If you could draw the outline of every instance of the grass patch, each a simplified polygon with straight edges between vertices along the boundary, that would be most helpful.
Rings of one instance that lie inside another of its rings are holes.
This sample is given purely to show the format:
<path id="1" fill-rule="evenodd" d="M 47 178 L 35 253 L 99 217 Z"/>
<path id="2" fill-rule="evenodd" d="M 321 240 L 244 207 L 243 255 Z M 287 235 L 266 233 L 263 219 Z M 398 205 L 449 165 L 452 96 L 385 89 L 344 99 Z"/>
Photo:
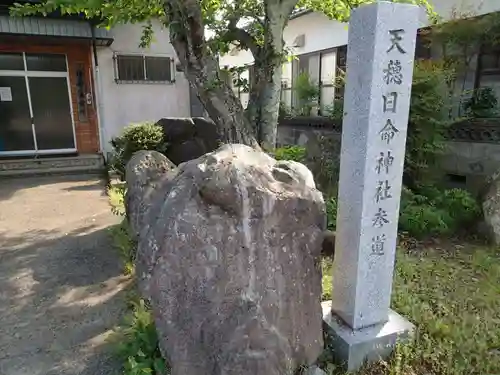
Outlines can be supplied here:
<path id="1" fill-rule="evenodd" d="M 125 208 L 124 203 L 125 189 L 126 191 L 125 183 L 119 183 L 121 184 L 116 184 L 109 187 L 107 193 L 108 193 L 109 201 L 113 213 L 121 216 L 125 216 Z"/>
<path id="2" fill-rule="evenodd" d="M 500 267 L 498 250 L 472 245 L 449 252 L 439 249 L 428 249 L 423 252 L 410 254 L 402 250 L 398 250 L 392 303 L 392 307 L 418 325 L 415 343 L 398 347 L 389 362 L 381 362 L 361 370 L 357 374 L 368 375 L 396 374 L 401 375 L 491 375 L 500 373 Z M 328 272 L 323 278 L 324 286 L 323 297 L 331 295 L 331 260 L 325 260 L 323 270 Z M 334 375 L 340 373 L 333 368 L 329 372 Z"/>
<path id="3" fill-rule="evenodd" d="M 410 253 L 398 249 L 393 291 L 392 307 L 417 325 L 416 340 L 412 344 L 398 346 L 389 360 L 379 362 L 360 370 L 357 374 L 364 375 L 500 375 L 500 266 L 498 249 L 472 245 L 453 247 L 450 252 L 434 244 L 430 249 Z M 125 375 L 151 374 L 156 375 L 169 373 L 168 366 L 162 358 L 158 348 L 158 340 L 151 313 L 146 303 L 136 295 L 130 299 L 131 313 L 122 327 L 117 330 L 118 352 L 123 361 Z M 110 230 L 114 243 L 124 263 L 124 273 L 133 274 L 136 244 L 131 239 L 127 219 Z M 322 261 L 323 281 L 322 300 L 332 299 L 332 259 L 326 257 Z M 123 200 L 125 186 L 109 188 L 110 203 L 115 210 L 124 213 Z M 341 373 L 332 365 L 328 370 L 331 375 Z"/>
<path id="4" fill-rule="evenodd" d="M 115 329 L 110 341 L 115 345 L 117 356 L 123 365 L 123 375 L 165 375 L 170 373 L 170 368 L 163 358 L 159 349 L 157 333 L 150 308 L 145 300 L 140 298 L 137 288 L 134 284 L 127 294 L 127 303 L 130 311 L 124 319 L 123 323 Z M 127 219 L 125 217 L 121 223 L 111 228 L 110 233 L 114 246 L 118 251 L 123 264 L 123 272 L 134 277 L 135 271 L 135 259 L 137 244 L 133 239 Z M 109 201 L 114 214 L 125 216 L 124 200 L 125 184 L 112 186 L 108 190 Z"/>
<path id="5" fill-rule="evenodd" d="M 123 264 L 123 271 L 125 275 L 133 275 L 135 271 L 135 259 L 137 244 L 132 238 L 130 231 L 130 227 L 126 218 L 124 218 L 120 224 L 114 226 L 110 229 L 110 233 L 112 238 L 114 247 L 118 250 L 121 259 Z"/>
<path id="6" fill-rule="evenodd" d="M 321 260 L 322 272 L 322 301 L 331 300 L 332 296 L 332 290 L 333 288 L 332 283 L 333 279 L 332 272 L 333 258 L 326 257 Z"/>
<path id="7" fill-rule="evenodd" d="M 144 374 L 161 375 L 165 375 L 169 373 L 169 366 L 163 358 L 159 349 L 158 342 L 158 338 L 152 315 L 150 309 L 145 301 L 141 299 L 137 300 L 132 299 L 128 302 L 132 305 L 132 311 L 125 319 L 124 324 L 115 330 L 115 335 L 112 337 L 115 342 L 117 355 L 123 363 L 123 375 L 140 375 Z"/>
<path id="8" fill-rule="evenodd" d="M 134 274 L 135 265 L 134 264 L 137 244 L 132 238 L 129 225 L 127 220 L 125 217 L 121 223 L 111 228 L 110 231 L 114 246 L 118 251 L 123 264 L 123 270 L 126 276 Z M 113 213 L 120 216 L 125 216 L 124 198 L 125 192 L 125 184 L 118 184 L 109 187 L 108 192 L 109 202 Z"/>

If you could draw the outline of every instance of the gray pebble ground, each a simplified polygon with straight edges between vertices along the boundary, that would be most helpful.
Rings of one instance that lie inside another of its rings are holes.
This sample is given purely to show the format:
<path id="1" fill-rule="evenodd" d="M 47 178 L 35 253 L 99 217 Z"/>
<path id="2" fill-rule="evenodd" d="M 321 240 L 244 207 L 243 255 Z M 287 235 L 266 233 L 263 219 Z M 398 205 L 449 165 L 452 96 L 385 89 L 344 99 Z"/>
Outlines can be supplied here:
<path id="1" fill-rule="evenodd" d="M 106 339 L 115 325 L 121 321 L 125 309 L 124 298 L 127 279 L 121 275 L 121 269 L 117 254 L 112 248 L 108 228 L 120 220 L 110 213 L 103 180 L 90 176 L 47 176 L 9 179 L 0 178 L 0 375 L 90 375 L 119 374 L 119 365 L 111 355 L 111 346 Z"/>

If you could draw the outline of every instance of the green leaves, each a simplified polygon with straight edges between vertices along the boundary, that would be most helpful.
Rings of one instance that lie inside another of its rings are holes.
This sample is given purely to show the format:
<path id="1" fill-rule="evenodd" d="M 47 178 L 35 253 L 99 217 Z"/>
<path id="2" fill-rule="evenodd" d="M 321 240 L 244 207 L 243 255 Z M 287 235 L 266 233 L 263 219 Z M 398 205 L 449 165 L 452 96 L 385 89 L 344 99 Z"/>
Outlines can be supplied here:
<path id="1" fill-rule="evenodd" d="M 407 141 L 406 146 L 404 180 L 407 185 L 412 188 L 422 185 L 429 185 L 433 183 L 438 174 L 437 162 L 445 147 L 445 134 L 450 122 L 447 109 L 449 105 L 449 85 L 454 76 L 454 71 L 449 69 L 442 61 L 418 61 L 415 65 L 413 80 Z"/>
<path id="2" fill-rule="evenodd" d="M 132 124 L 124 128 L 122 134 L 112 139 L 111 144 L 113 148 L 113 153 L 109 163 L 111 169 L 124 178 L 125 174 L 125 166 L 135 152 L 142 150 L 154 150 L 160 152 L 165 152 L 168 145 L 163 138 L 163 129 L 157 124 L 149 122 L 143 122 L 145 123 Z"/>
<path id="3" fill-rule="evenodd" d="M 58 10 L 63 14 L 83 14 L 89 19 L 97 19 L 102 27 L 108 27 L 118 24 L 143 22 L 157 18 L 164 19 L 165 17 L 162 0 L 113 0 L 109 1 L 101 0 L 48 0 L 38 3 L 30 3 L 22 4 L 16 3 L 11 9 L 11 14 L 15 16 L 41 15 L 45 16 Z"/>
<path id="4" fill-rule="evenodd" d="M 375 0 L 300 0 L 298 6 L 299 9 L 309 9 L 315 11 L 324 13 L 328 17 L 333 20 L 337 20 L 343 22 L 348 22 L 352 10 L 362 5 L 375 2 Z M 418 5 L 424 8 L 431 20 L 435 20 L 437 16 L 428 0 L 399 0 L 393 2 L 408 3 Z"/>
<path id="5" fill-rule="evenodd" d="M 481 212 L 478 203 L 469 192 L 460 189 L 440 190 L 433 186 L 426 186 L 420 188 L 417 193 L 406 188 L 403 189 L 399 224 L 399 228 L 414 237 L 421 238 L 436 235 L 454 235 L 461 231 L 465 231 L 474 224 Z"/>
<path id="6" fill-rule="evenodd" d="M 273 124 L 268 126 L 276 126 L 275 120 L 279 111 L 278 101 L 267 93 L 272 91 L 278 99 L 281 88 L 279 80 L 270 80 L 270 72 L 276 71 L 285 60 L 287 55 L 283 41 L 283 30 L 294 9 L 305 9 L 322 12 L 332 19 L 340 21 L 347 21 L 353 9 L 373 0 L 175 0 L 42 0 L 41 3 L 16 4 L 11 13 L 18 15 L 48 14 L 58 10 L 65 14 L 85 14 L 86 18 L 100 20 L 100 26 L 107 27 L 122 23 L 146 22 L 140 42 L 141 47 L 147 46 L 153 39 L 152 20 L 159 20 L 165 25 L 169 26 L 170 38 L 191 84 L 197 88 L 205 108 L 211 108 L 210 116 L 219 120 L 221 128 L 229 126 L 222 119 L 227 117 L 219 110 L 217 105 L 208 105 L 217 98 L 209 93 L 224 84 L 219 77 L 218 63 L 216 57 L 227 53 L 234 47 L 250 50 L 254 58 L 256 70 L 265 70 L 266 74 L 257 75 L 252 85 L 250 108 L 255 104 L 255 109 L 249 112 L 256 114 L 250 117 L 253 124 L 249 124 L 243 113 L 243 108 L 238 102 L 237 109 L 228 121 L 233 129 L 247 129 L 242 132 L 251 134 L 250 128 L 258 129 L 261 124 Z M 217 90 L 223 95 L 233 103 L 237 103 L 238 99 L 229 90 Z M 308 89 L 306 95 L 311 101 L 318 96 L 317 92 Z M 430 9 L 428 0 L 410 0 Z M 304 106 L 304 114 L 310 114 L 311 104 Z M 236 83 L 244 87 L 247 83 L 242 80 Z M 270 114 L 268 120 L 262 118 L 264 113 Z M 271 144 L 276 143 L 274 139 L 265 141 Z M 247 142 L 254 144 L 252 135 Z M 273 87 L 262 89 L 270 86 L 269 81 Z M 230 134 L 224 130 L 223 134 Z"/>
<path id="7" fill-rule="evenodd" d="M 278 148 L 274 151 L 273 156 L 277 160 L 285 160 L 285 161 L 289 160 L 304 163 L 306 160 L 307 155 L 307 151 L 305 147 L 299 146 L 286 146 Z"/>
<path id="8" fill-rule="evenodd" d="M 147 374 L 156 375 L 165 375 L 169 373 L 169 368 L 168 364 L 161 355 L 158 345 L 158 339 L 151 311 L 144 300 L 140 300 L 136 303 L 133 303 L 133 312 L 128 318 L 125 325 L 120 328 L 117 333 L 118 337 L 116 338 L 119 343 L 118 348 L 118 355 L 123 361 L 124 375 L 143 375 Z"/>
<path id="9" fill-rule="evenodd" d="M 224 54 L 230 50 L 231 45 L 237 45 L 243 49 L 249 49 L 251 43 L 262 47 L 264 43 L 266 30 L 266 5 L 273 8 L 278 4 L 282 4 L 282 11 L 290 13 L 285 5 L 294 4 L 294 0 L 283 1 L 269 0 L 200 0 L 199 4 L 210 50 L 214 53 Z M 166 0 L 46 0 L 40 3 L 15 4 L 11 11 L 12 15 L 25 16 L 40 14 L 45 16 L 58 10 L 63 14 L 83 14 L 90 19 L 97 19 L 102 27 L 108 27 L 118 24 L 144 22 L 158 19 L 167 24 L 164 7 Z M 309 9 L 315 11 L 322 12 L 331 19 L 342 21 L 348 21 L 351 10 L 361 5 L 373 2 L 373 0 L 299 0 L 295 9 Z M 149 23 L 144 29 L 144 33 L 139 45 L 144 46 L 151 42 L 152 36 L 152 29 Z M 432 14 L 428 0 L 400 0 L 404 2 L 415 3 L 424 7 Z M 244 30 L 250 38 L 244 39 L 240 38 L 241 33 L 235 32 L 235 28 Z M 288 18 L 291 14 L 283 14 L 284 19 Z"/>

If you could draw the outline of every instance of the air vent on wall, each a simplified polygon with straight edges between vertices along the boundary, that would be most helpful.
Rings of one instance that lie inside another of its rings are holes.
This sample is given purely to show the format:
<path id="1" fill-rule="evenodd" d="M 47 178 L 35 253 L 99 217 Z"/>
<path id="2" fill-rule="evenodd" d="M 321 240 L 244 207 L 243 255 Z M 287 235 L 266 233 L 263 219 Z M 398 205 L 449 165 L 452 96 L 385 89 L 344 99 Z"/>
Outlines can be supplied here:
<path id="1" fill-rule="evenodd" d="M 294 47 L 298 48 L 306 46 L 305 45 L 305 34 L 300 34 L 302 35 L 299 35 L 294 39 L 293 46 Z"/>

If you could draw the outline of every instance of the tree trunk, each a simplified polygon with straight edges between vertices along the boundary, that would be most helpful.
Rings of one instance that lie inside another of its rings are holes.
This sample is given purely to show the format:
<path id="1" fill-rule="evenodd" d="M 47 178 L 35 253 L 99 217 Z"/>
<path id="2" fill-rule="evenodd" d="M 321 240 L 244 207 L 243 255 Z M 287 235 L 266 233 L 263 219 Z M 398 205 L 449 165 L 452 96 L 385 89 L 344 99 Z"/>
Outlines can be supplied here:
<path id="1" fill-rule="evenodd" d="M 218 61 L 209 51 L 205 39 L 201 5 L 199 0 L 164 0 L 165 9 L 170 31 L 170 39 L 182 65 L 186 76 L 191 85 L 196 88 L 198 96 L 210 116 L 218 126 L 225 142 L 246 144 L 258 149 L 260 142 L 265 150 L 273 150 L 276 145 L 280 101 L 283 52 L 283 30 L 298 0 L 264 0 L 265 9 L 264 30 L 264 42 L 262 46 L 252 46 L 255 62 L 254 69 L 255 73 L 250 92 L 249 105 L 246 115 L 240 101 L 221 77 Z M 248 34 L 244 38 L 251 38 Z"/>
<path id="2" fill-rule="evenodd" d="M 259 142 L 264 149 L 271 150 L 275 148 L 277 136 L 277 126 L 279 118 L 279 110 L 281 91 L 281 76 L 282 74 L 281 65 L 271 64 L 265 66 L 265 63 L 255 61 L 256 71 L 253 82 L 253 88 L 250 93 L 249 104 L 247 108 L 247 117 L 254 127 Z"/>
<path id="3" fill-rule="evenodd" d="M 241 143 L 256 148 L 260 148 L 252 130 L 251 125 L 246 117 L 240 101 L 221 77 L 218 61 L 210 52 L 205 44 L 204 27 L 199 0 L 165 0 L 164 5 L 169 24 L 170 40 L 176 52 L 188 81 L 196 90 L 199 98 L 211 118 L 217 126 L 224 143 Z"/>
<path id="4" fill-rule="evenodd" d="M 272 66 L 268 67 L 269 71 L 266 78 L 261 96 L 260 129 L 259 140 L 264 149 L 269 150 L 275 150 L 277 139 L 277 129 L 279 118 L 279 110 L 281 95 L 281 85 L 282 69 L 281 64 L 278 66 Z"/>
<path id="5" fill-rule="evenodd" d="M 266 0 L 266 16 L 264 22 L 264 44 L 257 55 L 254 54 L 254 73 L 247 112 L 247 116 L 257 131 L 258 139 L 263 148 L 267 150 L 274 150 L 277 139 L 277 129 L 279 117 L 279 110 L 281 98 L 281 85 L 284 41 L 283 43 L 283 30 L 290 12 L 294 5 L 293 1 L 283 5 L 280 1 Z"/>

